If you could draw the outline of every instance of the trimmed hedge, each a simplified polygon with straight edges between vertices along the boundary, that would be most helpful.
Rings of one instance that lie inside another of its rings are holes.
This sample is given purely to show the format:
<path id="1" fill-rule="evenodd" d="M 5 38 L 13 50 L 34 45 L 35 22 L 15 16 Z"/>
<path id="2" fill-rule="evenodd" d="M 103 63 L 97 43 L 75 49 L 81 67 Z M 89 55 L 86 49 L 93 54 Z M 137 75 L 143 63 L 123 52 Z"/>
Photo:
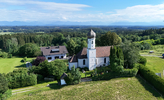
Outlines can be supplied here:
<path id="1" fill-rule="evenodd" d="M 147 62 L 147 59 L 141 56 L 140 57 L 139 63 L 144 65 L 145 66 Z"/>
<path id="2" fill-rule="evenodd" d="M 94 75 L 92 78 L 92 80 L 96 81 L 97 80 L 107 80 L 117 77 L 132 77 L 137 75 L 139 67 L 139 64 L 135 64 L 135 67 L 132 69 L 125 69 L 121 72 L 110 72 L 106 73 L 104 70 L 104 74 L 99 74 L 101 75 L 97 74 L 99 75 Z M 93 71 L 92 74 L 94 74 Z M 106 71 L 108 71 L 107 69 Z"/>
<path id="3" fill-rule="evenodd" d="M 23 87 L 28 86 L 36 85 L 37 83 L 37 75 L 31 73 L 29 74 L 28 75 L 27 70 L 21 69 L 23 70 L 20 69 L 18 70 L 14 70 L 14 71 L 7 74 L 6 77 L 8 81 L 8 87 L 11 89 Z"/>
<path id="4" fill-rule="evenodd" d="M 145 66 L 141 65 L 140 64 L 139 72 L 141 75 L 141 77 L 142 75 L 144 79 L 145 79 L 151 84 L 158 90 L 163 93 L 164 93 L 164 79 L 163 79 L 155 74 L 155 73 Z"/>
<path id="5" fill-rule="evenodd" d="M 0 100 L 4 100 L 8 98 L 12 95 L 12 91 L 13 90 L 9 89 L 3 94 L 0 93 Z"/>

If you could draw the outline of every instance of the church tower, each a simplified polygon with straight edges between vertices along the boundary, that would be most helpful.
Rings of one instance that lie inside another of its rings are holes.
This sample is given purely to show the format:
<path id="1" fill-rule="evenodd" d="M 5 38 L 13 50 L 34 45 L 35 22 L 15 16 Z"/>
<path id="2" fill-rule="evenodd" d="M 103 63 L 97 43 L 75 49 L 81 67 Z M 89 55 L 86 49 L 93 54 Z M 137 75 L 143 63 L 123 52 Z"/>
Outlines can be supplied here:
<path id="1" fill-rule="evenodd" d="M 92 69 L 96 68 L 96 55 L 95 42 L 96 34 L 91 28 L 91 30 L 87 35 L 88 39 L 88 43 L 87 54 L 88 62 L 88 66 L 89 70 L 94 70 Z"/>

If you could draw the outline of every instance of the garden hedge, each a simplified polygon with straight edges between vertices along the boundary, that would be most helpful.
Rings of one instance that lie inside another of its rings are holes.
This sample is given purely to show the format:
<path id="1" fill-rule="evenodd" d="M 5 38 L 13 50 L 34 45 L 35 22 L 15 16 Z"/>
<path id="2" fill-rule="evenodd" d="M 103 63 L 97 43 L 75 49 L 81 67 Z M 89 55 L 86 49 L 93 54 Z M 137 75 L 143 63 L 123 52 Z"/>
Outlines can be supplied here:
<path id="1" fill-rule="evenodd" d="M 36 85 L 37 83 L 37 75 L 31 73 L 29 74 L 26 72 L 28 71 L 22 70 L 23 71 L 19 70 L 14 70 L 14 71 L 7 74 L 6 77 L 8 81 L 8 87 L 11 89 L 23 87 L 28 86 Z"/>
<path id="2" fill-rule="evenodd" d="M 151 84 L 158 90 L 164 94 L 164 79 L 158 76 L 152 71 L 148 68 L 146 66 L 140 65 L 139 72 L 141 76 L 145 79 Z"/>

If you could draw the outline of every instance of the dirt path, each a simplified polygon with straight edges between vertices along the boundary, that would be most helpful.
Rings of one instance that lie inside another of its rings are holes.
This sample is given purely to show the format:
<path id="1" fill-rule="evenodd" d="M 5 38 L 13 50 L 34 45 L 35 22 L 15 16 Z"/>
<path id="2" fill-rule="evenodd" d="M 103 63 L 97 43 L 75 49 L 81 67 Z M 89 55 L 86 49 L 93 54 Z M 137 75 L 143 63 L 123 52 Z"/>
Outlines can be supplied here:
<path id="1" fill-rule="evenodd" d="M 151 55 L 140 55 L 143 56 L 149 56 L 158 57 L 162 58 L 163 56 Z"/>

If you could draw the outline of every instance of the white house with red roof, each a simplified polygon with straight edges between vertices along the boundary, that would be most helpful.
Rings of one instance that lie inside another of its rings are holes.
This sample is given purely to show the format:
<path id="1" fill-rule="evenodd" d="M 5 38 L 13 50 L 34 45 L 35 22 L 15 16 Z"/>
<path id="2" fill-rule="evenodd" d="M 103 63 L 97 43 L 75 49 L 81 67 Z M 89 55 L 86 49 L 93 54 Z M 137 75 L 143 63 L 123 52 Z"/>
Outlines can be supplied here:
<path id="1" fill-rule="evenodd" d="M 89 70 L 92 70 L 96 68 L 96 67 L 105 66 L 109 65 L 110 63 L 109 57 L 110 53 L 110 47 L 112 46 L 105 46 L 99 47 L 95 47 L 95 43 L 96 33 L 92 30 L 87 34 L 88 40 L 88 46 L 87 48 L 83 48 L 80 52 L 72 57 L 69 61 L 69 69 L 71 69 L 71 68 L 74 64 L 75 68 L 79 67 L 84 68 L 84 67 L 88 67 Z"/>

